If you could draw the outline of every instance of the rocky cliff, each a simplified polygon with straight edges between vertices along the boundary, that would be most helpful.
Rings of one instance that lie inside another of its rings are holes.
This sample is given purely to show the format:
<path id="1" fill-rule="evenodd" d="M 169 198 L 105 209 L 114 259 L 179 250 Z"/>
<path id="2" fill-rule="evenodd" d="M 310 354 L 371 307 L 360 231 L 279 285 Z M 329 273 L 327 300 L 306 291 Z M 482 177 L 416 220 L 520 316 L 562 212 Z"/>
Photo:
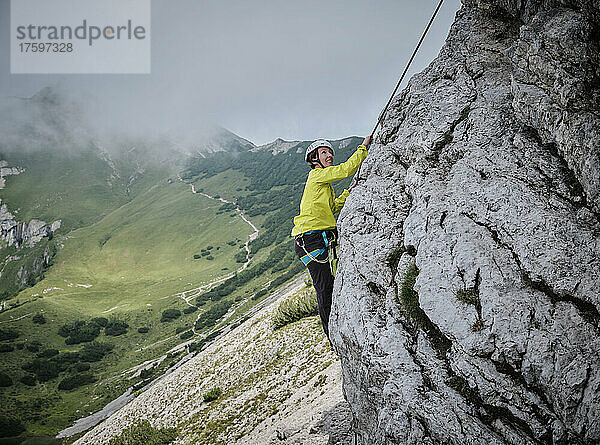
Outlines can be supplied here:
<path id="1" fill-rule="evenodd" d="M 6 204 L 2 204 L 2 200 L 0 198 L 0 245 L 7 246 L 15 245 L 20 248 L 23 245 L 30 247 L 34 245 L 44 237 L 50 236 L 54 232 L 60 228 L 61 222 L 62 221 L 58 220 L 48 224 L 43 221 L 32 219 L 27 223 L 23 222 L 17 222 L 14 215 L 8 209 Z M 25 171 L 20 167 L 8 167 L 8 163 L 4 160 L 0 160 L 0 189 L 4 188 L 6 180 L 5 177 L 11 175 L 17 175 Z"/>
<path id="2" fill-rule="evenodd" d="M 600 439 L 600 350 L 599 328 L 600 284 L 600 5 L 599 1 L 521 0 L 465 0 L 440 55 L 394 99 L 362 170 L 365 179 L 352 193 L 339 219 L 342 258 L 335 286 L 331 325 L 334 343 L 341 357 L 344 393 L 352 408 L 357 444 L 476 444 L 598 443 Z"/>

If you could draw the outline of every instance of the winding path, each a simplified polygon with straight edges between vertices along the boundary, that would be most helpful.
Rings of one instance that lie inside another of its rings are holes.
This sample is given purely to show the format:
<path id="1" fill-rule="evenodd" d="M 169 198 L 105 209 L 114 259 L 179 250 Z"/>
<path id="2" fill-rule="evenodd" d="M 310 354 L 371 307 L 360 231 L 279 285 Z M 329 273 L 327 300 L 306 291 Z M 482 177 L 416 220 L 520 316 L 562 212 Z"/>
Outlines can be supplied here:
<path id="1" fill-rule="evenodd" d="M 246 260 L 242 266 L 234 272 L 227 274 L 200 286 L 195 288 L 180 292 L 176 294 L 167 296 L 162 298 L 176 297 L 182 299 L 190 306 L 196 306 L 190 302 L 190 301 L 219 284 L 231 278 L 248 267 L 250 262 L 250 252 L 249 243 L 256 239 L 259 233 L 259 229 L 249 220 L 240 208 L 236 204 L 235 211 L 241 217 L 243 221 L 250 225 L 253 231 L 248 237 L 247 241 L 243 244 L 246 251 Z M 205 193 L 196 190 L 194 184 L 189 184 L 191 188 L 192 193 L 201 195 L 210 199 L 217 200 L 224 203 L 233 204 L 232 202 L 220 197 L 216 198 Z M 185 184 L 182 178 L 178 175 L 178 180 Z M 195 321 L 192 330 L 196 335 L 195 324 Z M 196 321 L 197 321 L 202 313 L 197 316 Z"/>
<path id="2" fill-rule="evenodd" d="M 198 287 L 162 297 L 162 299 L 175 297 L 180 298 L 190 306 L 195 306 L 190 301 L 206 291 L 232 277 L 247 268 L 250 262 L 250 252 L 249 243 L 258 237 L 259 230 L 244 214 L 237 205 L 235 211 L 253 230 L 244 245 L 246 252 L 246 262 L 236 271 L 217 278 Z M 239 316 L 228 324 L 218 329 L 214 329 L 210 332 L 220 331 L 218 335 L 211 341 L 213 341 L 230 332 L 235 324 L 253 316 L 265 307 L 298 291 L 305 285 L 305 274 L 282 286 L 251 308 L 244 314 Z M 130 387 L 126 392 L 97 412 L 89 416 L 76 420 L 74 424 L 58 433 L 57 437 L 68 437 L 86 430 L 94 426 L 115 412 L 136 396 Z M 109 378 L 109 380 L 129 375 L 130 377 L 142 369 L 155 365 L 166 359 L 167 354 L 184 351 L 188 344 L 198 339 L 194 337 L 175 346 L 158 358 L 151 359 L 123 371 L 119 374 Z M 142 392 L 153 385 L 193 357 L 196 353 L 187 353 L 173 366 L 142 388 Z M 190 184 L 192 193 L 197 194 L 226 203 L 232 203 L 222 198 L 216 198 L 205 193 L 196 191 L 194 185 Z M 169 340 L 175 336 L 169 336 L 150 345 L 137 349 L 136 352 L 142 351 Z M 234 310 L 233 306 L 223 318 L 230 317 Z M 194 334 L 198 334 L 193 326 Z M 184 182 L 180 176 L 179 181 Z"/>

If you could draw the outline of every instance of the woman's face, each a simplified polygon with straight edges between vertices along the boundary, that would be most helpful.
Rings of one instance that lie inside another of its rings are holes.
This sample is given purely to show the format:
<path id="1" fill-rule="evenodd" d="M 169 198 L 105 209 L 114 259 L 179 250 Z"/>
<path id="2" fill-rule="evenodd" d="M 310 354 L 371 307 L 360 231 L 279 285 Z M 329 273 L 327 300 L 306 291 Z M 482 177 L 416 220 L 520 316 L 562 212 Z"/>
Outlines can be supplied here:
<path id="1" fill-rule="evenodd" d="M 332 150 L 327 147 L 319 147 L 318 149 L 318 153 L 319 159 L 323 166 L 325 167 L 332 166 L 334 161 L 334 156 Z"/>

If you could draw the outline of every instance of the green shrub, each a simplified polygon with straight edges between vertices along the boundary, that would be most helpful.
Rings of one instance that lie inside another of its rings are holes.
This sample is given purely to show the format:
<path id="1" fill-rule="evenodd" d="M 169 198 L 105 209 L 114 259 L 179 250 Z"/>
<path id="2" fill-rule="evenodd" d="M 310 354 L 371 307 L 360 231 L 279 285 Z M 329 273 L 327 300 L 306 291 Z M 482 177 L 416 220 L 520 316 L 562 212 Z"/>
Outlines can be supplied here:
<path id="1" fill-rule="evenodd" d="M 69 390 L 77 388 L 81 386 L 95 382 L 97 379 L 93 374 L 89 373 L 80 373 L 82 374 L 77 374 L 66 377 L 59 383 L 58 388 L 60 390 Z"/>
<path id="2" fill-rule="evenodd" d="M 154 372 L 155 368 L 153 367 L 149 367 L 151 368 L 146 368 L 141 370 L 140 373 L 140 378 L 145 379 L 146 379 L 152 376 Z"/>
<path id="3" fill-rule="evenodd" d="M 190 307 L 186 307 L 183 311 L 184 314 L 189 314 L 197 311 L 198 309 L 198 307 L 196 306 L 188 306 Z"/>
<path id="4" fill-rule="evenodd" d="M 90 320 L 90 322 L 102 327 L 106 327 L 108 323 L 108 319 L 104 317 L 95 317 Z"/>
<path id="5" fill-rule="evenodd" d="M 91 367 L 92 366 L 88 363 L 76 363 L 74 366 L 74 370 L 77 372 L 82 372 L 89 371 Z"/>
<path id="6" fill-rule="evenodd" d="M 58 335 L 59 335 L 66 338 L 77 332 L 80 328 L 80 327 L 85 325 L 87 323 L 83 320 L 77 320 L 75 321 L 70 323 L 66 323 L 61 326 L 58 331 Z"/>
<path id="7" fill-rule="evenodd" d="M 277 329 L 282 327 L 288 324 L 306 317 L 316 315 L 318 314 L 318 306 L 315 293 L 313 288 L 309 288 L 293 295 L 280 303 L 273 315 L 273 327 Z"/>
<path id="8" fill-rule="evenodd" d="M 28 386 L 35 386 L 36 384 L 36 379 L 35 375 L 31 374 L 26 374 L 22 377 L 21 377 L 19 381 L 24 384 Z"/>
<path id="9" fill-rule="evenodd" d="M 0 372 L 0 387 L 7 387 L 12 385 L 14 383 L 13 382 L 9 375 L 3 372 Z"/>
<path id="10" fill-rule="evenodd" d="M 0 329 L 0 341 L 3 340 L 10 340 L 18 338 L 20 334 L 16 331 L 12 329 Z"/>
<path id="11" fill-rule="evenodd" d="M 94 321 L 87 322 L 84 320 L 76 320 L 76 321 L 62 325 L 59 329 L 58 334 L 63 337 L 66 337 L 65 343 L 69 345 L 74 344 L 78 344 L 86 342 L 90 342 L 100 335 L 102 326 Z"/>
<path id="12" fill-rule="evenodd" d="M 28 343 L 25 346 L 28 351 L 33 352 L 39 352 L 41 348 L 42 344 L 38 341 L 32 341 Z"/>
<path id="13" fill-rule="evenodd" d="M 161 318 L 161 322 L 167 322 L 175 319 L 181 316 L 181 311 L 177 309 L 167 309 L 163 311 Z"/>
<path id="14" fill-rule="evenodd" d="M 414 288 L 419 271 L 415 263 L 411 263 L 408 268 L 401 286 L 400 296 L 400 300 L 410 317 L 420 325 L 423 325 L 423 315 L 419 303 L 418 295 Z"/>
<path id="15" fill-rule="evenodd" d="M 11 352 L 14 350 L 14 346 L 9 344 L 0 344 L 0 353 L 7 352 Z"/>
<path id="16" fill-rule="evenodd" d="M 225 300 L 216 303 L 205 312 L 200 315 L 195 324 L 196 332 L 206 327 L 214 325 L 221 317 L 227 313 L 233 302 Z"/>
<path id="17" fill-rule="evenodd" d="M 127 333 L 127 328 L 130 326 L 125 321 L 116 319 L 111 319 L 105 327 L 105 335 L 112 336 L 118 336 Z"/>
<path id="18" fill-rule="evenodd" d="M 0 437 L 13 437 L 18 435 L 25 431 L 25 428 L 20 420 L 11 414 L 4 412 L 0 412 Z"/>
<path id="19" fill-rule="evenodd" d="M 293 267 L 286 272 L 273 280 L 269 285 L 269 289 L 273 289 L 278 287 L 287 281 L 288 281 L 294 277 L 297 272 Z M 296 263 L 299 264 L 303 264 L 300 262 Z"/>
<path id="20" fill-rule="evenodd" d="M 194 254 L 193 257 L 195 259 L 200 259 L 202 256 L 198 254 Z"/>
<path id="21" fill-rule="evenodd" d="M 44 315 L 42 314 L 37 314 L 32 317 L 32 322 L 36 324 L 44 324 L 46 323 L 46 319 Z"/>
<path id="22" fill-rule="evenodd" d="M 190 338 L 194 335 L 192 330 L 189 330 L 184 332 L 180 335 L 180 339 L 185 340 Z"/>
<path id="23" fill-rule="evenodd" d="M 246 261 L 246 251 L 245 249 L 243 250 L 239 250 L 241 251 L 237 252 L 234 258 L 235 258 L 236 263 L 245 263 Z"/>
<path id="24" fill-rule="evenodd" d="M 61 371 L 61 368 L 58 363 L 54 360 L 41 359 L 37 358 L 23 365 L 22 368 L 24 370 L 35 374 L 40 382 L 45 382 L 53 379 L 57 377 Z"/>
<path id="25" fill-rule="evenodd" d="M 214 332 L 210 334 L 202 340 L 188 344 L 188 352 L 190 352 L 201 351 L 205 344 L 209 343 L 213 340 L 218 336 L 220 332 L 218 331 L 214 331 Z"/>
<path id="26" fill-rule="evenodd" d="M 140 327 L 139 329 L 138 327 L 138 332 L 141 333 L 147 333 L 149 332 L 149 328 L 147 327 Z"/>
<path id="27" fill-rule="evenodd" d="M 161 429 L 152 427 L 148 420 L 142 420 L 141 422 L 129 427 L 123 431 L 117 436 L 112 438 L 108 443 L 108 445 L 138 445 L 142 444 L 147 445 L 166 445 L 174 441 L 177 437 L 177 432 L 176 428 L 161 428 Z"/>
<path id="28" fill-rule="evenodd" d="M 202 339 L 201 341 L 193 342 L 187 345 L 188 351 L 190 353 L 198 351 L 201 351 L 205 343 Z"/>
<path id="29" fill-rule="evenodd" d="M 251 297 L 252 300 L 257 300 L 268 293 L 268 291 L 267 289 L 264 289 L 260 290 Z"/>
<path id="30" fill-rule="evenodd" d="M 49 348 L 43 350 L 37 354 L 37 357 L 42 358 L 48 358 L 56 356 L 60 353 L 59 352 L 57 349 Z"/>
<path id="31" fill-rule="evenodd" d="M 94 342 L 87 344 L 80 350 L 79 354 L 81 362 L 94 362 L 99 361 L 115 347 L 111 343 L 100 342 L 94 341 Z"/>
<path id="32" fill-rule="evenodd" d="M 210 402 L 218 399 L 222 394 L 222 390 L 218 387 L 214 387 L 209 391 L 204 394 L 203 393 L 203 398 L 204 402 Z"/>
<path id="33" fill-rule="evenodd" d="M 69 364 L 77 363 L 80 359 L 80 353 L 78 352 L 62 352 L 53 358 L 53 360 L 62 364 Z"/>

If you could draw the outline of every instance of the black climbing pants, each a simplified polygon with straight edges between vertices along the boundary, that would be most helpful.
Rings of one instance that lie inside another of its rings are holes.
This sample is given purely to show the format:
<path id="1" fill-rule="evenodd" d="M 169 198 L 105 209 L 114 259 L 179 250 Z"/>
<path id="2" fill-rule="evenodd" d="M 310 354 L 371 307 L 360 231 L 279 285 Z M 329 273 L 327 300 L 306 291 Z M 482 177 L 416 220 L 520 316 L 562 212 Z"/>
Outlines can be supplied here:
<path id="1" fill-rule="evenodd" d="M 328 250 L 327 250 L 314 258 L 326 262 L 320 263 L 316 261 L 310 261 L 307 266 L 315 288 L 318 305 L 318 309 L 324 331 L 330 341 L 328 324 L 331 310 L 334 279 L 331 270 L 328 259 Z M 310 253 L 314 251 L 325 247 L 325 242 L 321 231 L 313 233 L 297 237 L 295 244 L 295 252 L 299 259 L 307 254 L 306 252 Z M 333 232 L 328 232 L 328 240 L 333 239 Z M 297 243 L 305 243 L 303 248 Z"/>

